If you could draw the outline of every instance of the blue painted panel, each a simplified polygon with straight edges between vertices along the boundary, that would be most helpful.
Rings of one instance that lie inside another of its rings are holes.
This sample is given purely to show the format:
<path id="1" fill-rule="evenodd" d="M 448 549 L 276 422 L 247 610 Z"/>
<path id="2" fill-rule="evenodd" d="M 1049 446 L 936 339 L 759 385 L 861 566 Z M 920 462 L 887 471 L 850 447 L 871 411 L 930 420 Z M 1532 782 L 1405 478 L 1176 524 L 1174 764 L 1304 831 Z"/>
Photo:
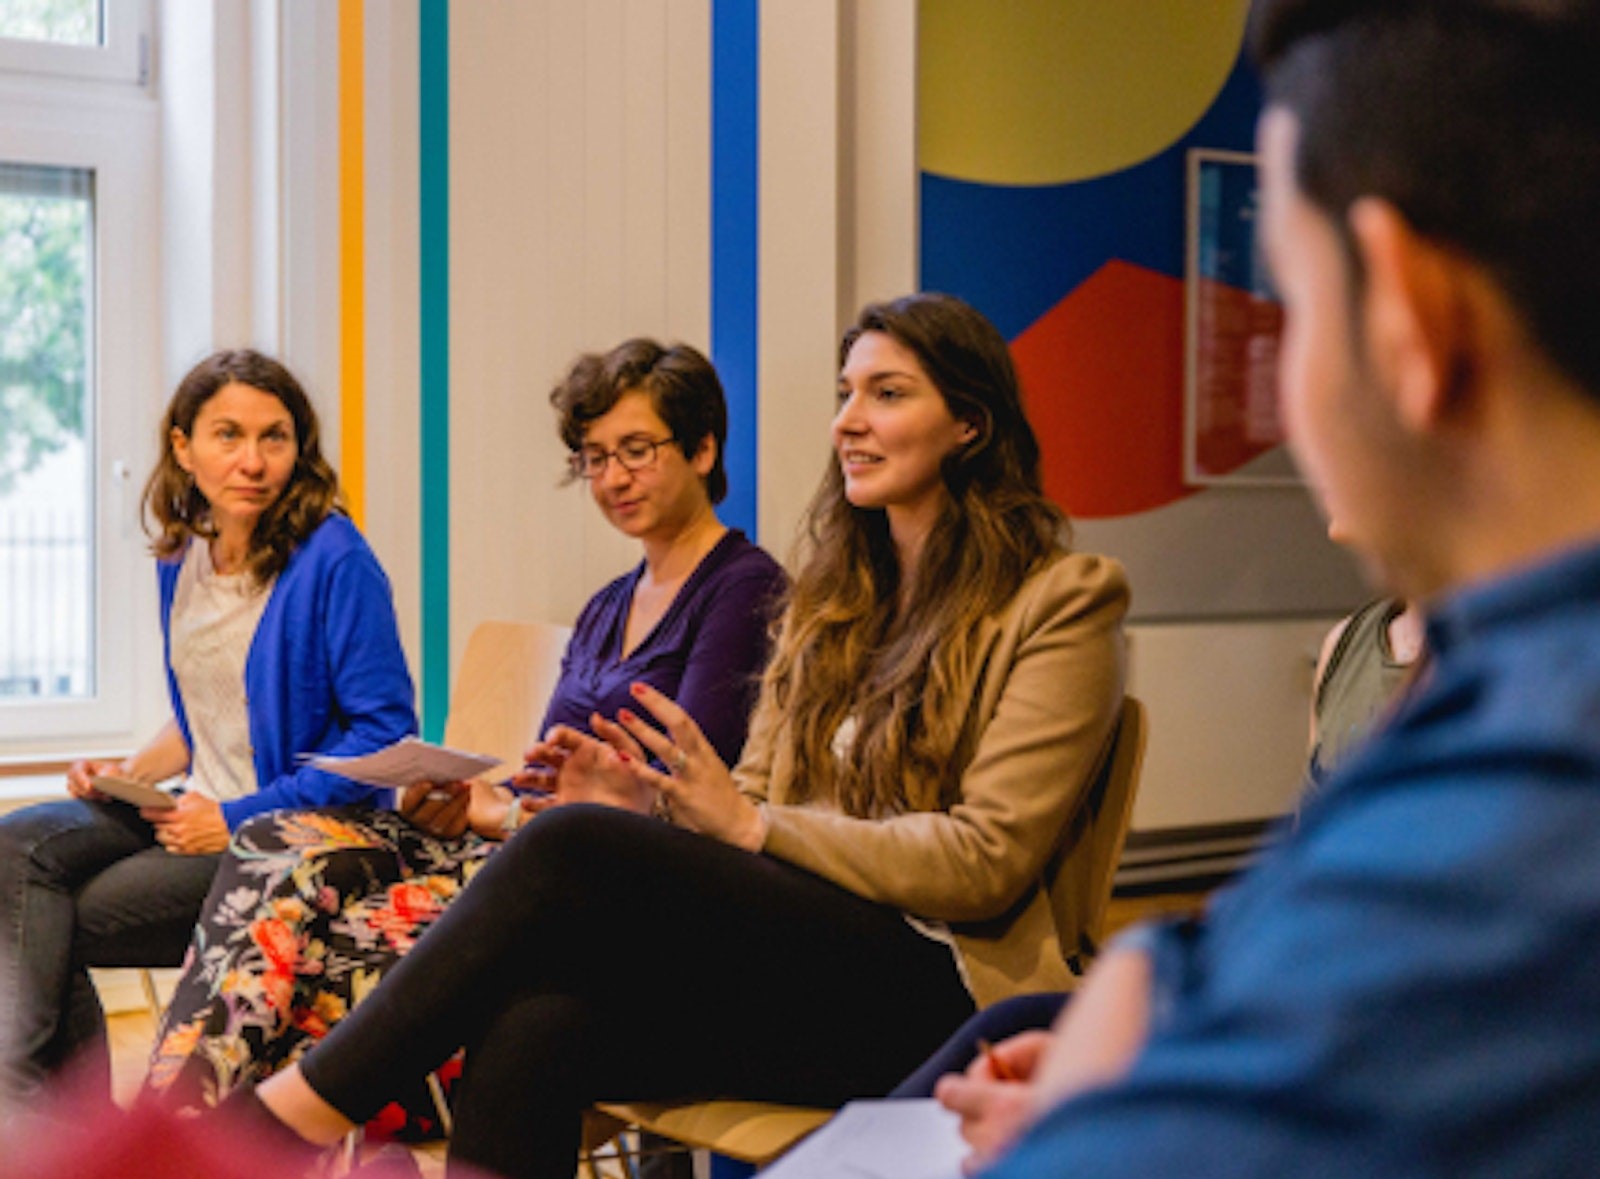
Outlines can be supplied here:
<path id="1" fill-rule="evenodd" d="M 921 180 L 922 229 L 921 260 L 923 288 L 957 294 L 984 311 L 1008 339 L 1013 339 L 1113 257 L 1175 277 L 1184 275 L 1185 157 L 1191 147 L 1251 151 L 1261 89 L 1252 68 L 1241 58 L 1212 107 L 1181 141 L 1143 163 L 1095 180 L 1039 187 L 1000 186 L 952 180 L 924 173 Z"/>
<path id="2" fill-rule="evenodd" d="M 758 515 L 758 432 L 759 128 L 760 4 L 754 0 L 712 0 L 711 277 L 711 357 L 724 383 L 729 405 L 729 431 L 725 459 L 730 491 L 720 511 L 725 522 L 756 538 Z"/>

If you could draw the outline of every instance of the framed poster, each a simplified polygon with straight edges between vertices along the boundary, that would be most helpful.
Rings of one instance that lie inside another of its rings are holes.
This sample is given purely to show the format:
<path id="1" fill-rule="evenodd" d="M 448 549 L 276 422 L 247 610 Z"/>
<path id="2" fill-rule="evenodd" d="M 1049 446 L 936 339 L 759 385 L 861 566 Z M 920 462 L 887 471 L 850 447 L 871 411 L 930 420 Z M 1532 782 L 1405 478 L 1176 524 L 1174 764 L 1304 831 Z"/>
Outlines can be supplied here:
<path id="1" fill-rule="evenodd" d="M 1278 417 L 1277 359 L 1283 316 L 1256 239 L 1257 177 L 1255 156 L 1240 152 L 1190 148 L 1187 163 L 1184 478 L 1194 485 L 1284 485 L 1299 482 Z"/>

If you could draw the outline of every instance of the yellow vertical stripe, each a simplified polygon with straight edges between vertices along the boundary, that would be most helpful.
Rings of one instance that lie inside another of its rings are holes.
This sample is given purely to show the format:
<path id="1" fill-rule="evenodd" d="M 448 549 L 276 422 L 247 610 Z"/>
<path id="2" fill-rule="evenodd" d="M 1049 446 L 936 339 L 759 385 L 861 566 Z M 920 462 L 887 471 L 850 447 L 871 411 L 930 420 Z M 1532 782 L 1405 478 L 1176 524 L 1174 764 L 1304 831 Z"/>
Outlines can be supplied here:
<path id="1" fill-rule="evenodd" d="M 358 527 L 364 526 L 365 488 L 365 386 L 364 181 L 364 0 L 340 0 L 339 5 L 340 310 L 341 382 L 340 475 L 351 515 Z"/>

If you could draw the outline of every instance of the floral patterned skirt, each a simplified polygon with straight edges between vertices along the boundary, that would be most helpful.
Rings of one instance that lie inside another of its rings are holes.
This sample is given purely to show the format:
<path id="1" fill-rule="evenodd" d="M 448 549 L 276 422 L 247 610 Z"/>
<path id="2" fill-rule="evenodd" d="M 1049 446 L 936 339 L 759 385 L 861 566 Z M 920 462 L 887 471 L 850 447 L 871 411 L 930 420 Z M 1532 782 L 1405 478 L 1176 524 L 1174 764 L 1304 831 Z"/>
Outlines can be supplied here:
<path id="1" fill-rule="evenodd" d="M 339 1019 L 368 996 L 391 967 L 409 951 L 499 845 L 470 833 L 457 840 L 437 840 L 394 812 L 361 808 L 272 812 L 252 818 L 236 831 L 192 938 L 176 992 L 162 1019 L 146 1085 L 163 1103 L 182 1109 L 213 1106 L 240 1083 L 265 1077 L 302 1057 Z M 412 1137 L 429 1133 L 427 1102 L 403 1100 L 407 1125 L 399 1126 L 393 1109 L 379 1119 L 384 1127 Z"/>

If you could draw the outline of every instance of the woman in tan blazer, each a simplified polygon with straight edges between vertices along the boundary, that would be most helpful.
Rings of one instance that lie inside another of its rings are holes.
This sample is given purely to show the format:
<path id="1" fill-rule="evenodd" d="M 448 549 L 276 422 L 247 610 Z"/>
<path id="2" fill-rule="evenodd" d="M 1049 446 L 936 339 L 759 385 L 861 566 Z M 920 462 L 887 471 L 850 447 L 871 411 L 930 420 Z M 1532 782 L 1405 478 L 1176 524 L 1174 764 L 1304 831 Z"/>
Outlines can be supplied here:
<path id="1" fill-rule="evenodd" d="M 1068 552 L 1066 521 L 1040 490 L 1039 454 L 1004 340 L 982 315 L 953 297 L 926 294 L 867 307 L 843 339 L 832 461 L 809 514 L 802 558 L 740 765 L 730 771 L 684 711 L 652 688 L 635 686 L 638 709 L 594 721 L 601 740 L 558 728 L 537 752 L 549 763 L 655 788 L 663 821 L 601 806 L 559 806 L 524 826 L 379 990 L 300 1063 L 230 1104 L 314 1143 L 329 1143 L 377 1109 L 397 1080 L 421 1073 L 467 1044 L 451 1156 L 497 1174 L 570 1179 L 583 1109 L 596 1100 L 736 1097 L 822 1104 L 885 1091 L 979 1006 L 1018 992 L 1066 985 L 1084 919 L 1083 845 L 1091 823 L 1087 797 L 1110 743 L 1123 692 L 1126 579 L 1114 561 Z"/>

